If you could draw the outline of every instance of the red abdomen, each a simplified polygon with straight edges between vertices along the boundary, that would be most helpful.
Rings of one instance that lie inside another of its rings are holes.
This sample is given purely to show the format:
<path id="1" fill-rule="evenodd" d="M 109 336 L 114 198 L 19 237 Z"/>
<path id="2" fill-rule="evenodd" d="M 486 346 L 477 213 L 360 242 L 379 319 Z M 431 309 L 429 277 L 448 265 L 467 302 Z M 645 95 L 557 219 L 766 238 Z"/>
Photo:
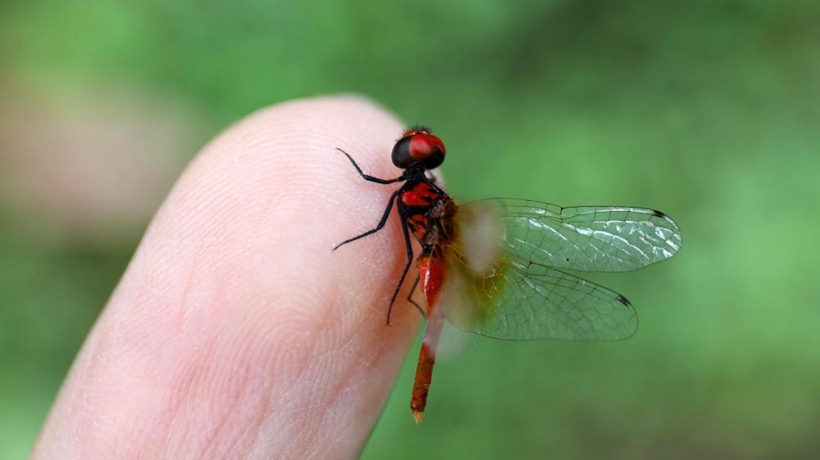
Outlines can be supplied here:
<path id="1" fill-rule="evenodd" d="M 437 344 L 443 325 L 444 313 L 438 303 L 439 295 L 445 279 L 445 269 L 443 260 L 435 251 L 430 254 L 424 254 L 419 257 L 418 262 L 419 273 L 426 304 L 427 324 L 419 357 L 413 390 L 411 401 L 411 410 L 417 423 L 421 421 L 425 408 L 435 362 Z"/>
<path id="2" fill-rule="evenodd" d="M 417 262 L 422 290 L 425 296 L 427 317 L 430 317 L 433 309 L 436 308 L 440 291 L 445 279 L 445 269 L 443 259 L 439 256 L 439 252 L 437 251 L 429 255 L 421 255 Z"/>

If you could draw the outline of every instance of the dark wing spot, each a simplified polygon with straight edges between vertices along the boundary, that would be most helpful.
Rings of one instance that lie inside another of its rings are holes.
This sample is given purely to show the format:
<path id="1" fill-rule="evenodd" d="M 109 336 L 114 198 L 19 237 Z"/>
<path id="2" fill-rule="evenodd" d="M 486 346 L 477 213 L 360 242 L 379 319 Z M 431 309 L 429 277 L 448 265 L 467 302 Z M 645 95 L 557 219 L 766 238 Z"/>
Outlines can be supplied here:
<path id="1" fill-rule="evenodd" d="M 617 298 L 617 300 L 621 303 L 626 306 L 631 306 L 631 304 L 624 296 L 619 294 Z"/>
<path id="2" fill-rule="evenodd" d="M 663 212 L 656 210 L 652 210 L 652 212 L 653 216 L 661 218 L 667 218 L 667 217 Z"/>

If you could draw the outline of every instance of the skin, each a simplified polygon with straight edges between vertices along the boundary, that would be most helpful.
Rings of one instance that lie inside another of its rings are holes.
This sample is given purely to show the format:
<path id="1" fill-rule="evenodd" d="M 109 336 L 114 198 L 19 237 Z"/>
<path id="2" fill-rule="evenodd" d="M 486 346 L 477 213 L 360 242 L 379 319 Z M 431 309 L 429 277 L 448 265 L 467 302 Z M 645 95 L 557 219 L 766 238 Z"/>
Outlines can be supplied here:
<path id="1" fill-rule="evenodd" d="M 130 265 L 79 353 L 51 411 L 30 459 L 184 459 L 357 458 L 382 411 L 421 316 L 399 296 L 388 328 L 385 324 L 387 306 L 405 260 L 401 230 L 394 214 L 383 231 L 333 252 L 334 245 L 375 226 L 395 185 L 383 186 L 364 182 L 336 147 L 345 148 L 368 174 L 388 178 L 401 174 L 390 162 L 390 150 L 403 126 L 384 110 L 365 100 L 343 96 L 290 102 L 263 110 L 230 127 L 201 151 L 185 171 L 151 223 Z"/>

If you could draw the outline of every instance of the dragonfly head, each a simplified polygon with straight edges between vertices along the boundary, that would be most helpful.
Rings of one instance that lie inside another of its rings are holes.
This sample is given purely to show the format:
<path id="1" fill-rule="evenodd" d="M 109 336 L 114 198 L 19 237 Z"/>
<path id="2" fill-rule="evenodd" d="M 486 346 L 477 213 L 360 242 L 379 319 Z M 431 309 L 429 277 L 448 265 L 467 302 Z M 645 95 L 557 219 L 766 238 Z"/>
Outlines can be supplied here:
<path id="1" fill-rule="evenodd" d="M 430 133 L 429 129 L 422 127 L 415 127 L 406 131 L 396 143 L 392 152 L 392 160 L 395 166 L 403 169 L 407 169 L 412 165 L 418 164 L 429 170 L 436 168 L 441 165 L 444 160 L 446 148 L 440 138 Z"/>

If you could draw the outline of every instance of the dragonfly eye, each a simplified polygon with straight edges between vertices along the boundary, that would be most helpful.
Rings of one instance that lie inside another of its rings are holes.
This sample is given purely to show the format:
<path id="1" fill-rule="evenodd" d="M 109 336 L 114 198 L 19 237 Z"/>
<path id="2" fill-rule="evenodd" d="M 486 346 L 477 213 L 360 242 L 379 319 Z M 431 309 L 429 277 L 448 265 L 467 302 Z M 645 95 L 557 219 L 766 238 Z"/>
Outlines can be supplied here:
<path id="1" fill-rule="evenodd" d="M 441 165 L 444 160 L 445 154 L 445 148 L 443 143 L 440 138 L 432 134 L 425 128 L 416 128 L 407 131 L 395 145 L 392 154 L 392 160 L 395 165 L 400 168 L 407 168 L 414 164 L 419 163 L 426 169 L 433 169 Z"/>

